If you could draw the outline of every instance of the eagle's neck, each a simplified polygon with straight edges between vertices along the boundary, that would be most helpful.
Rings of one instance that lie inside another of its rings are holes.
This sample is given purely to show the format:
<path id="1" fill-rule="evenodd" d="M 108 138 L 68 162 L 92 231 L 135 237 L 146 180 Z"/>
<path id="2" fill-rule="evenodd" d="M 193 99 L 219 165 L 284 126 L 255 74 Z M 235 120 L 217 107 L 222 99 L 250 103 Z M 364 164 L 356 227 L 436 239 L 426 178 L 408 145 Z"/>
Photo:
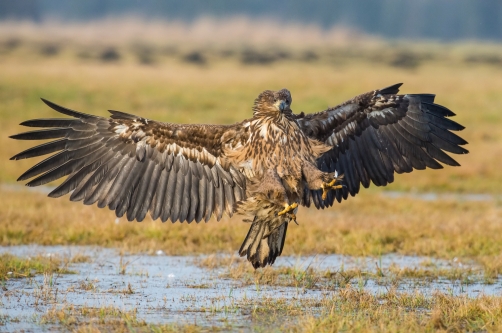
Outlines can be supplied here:
<path id="1" fill-rule="evenodd" d="M 271 141 L 278 143 L 285 143 L 288 139 L 299 135 L 303 135 L 296 121 L 291 114 L 281 114 L 276 112 L 273 114 L 267 113 L 269 114 L 258 113 L 251 122 L 251 131 L 256 140 Z"/>

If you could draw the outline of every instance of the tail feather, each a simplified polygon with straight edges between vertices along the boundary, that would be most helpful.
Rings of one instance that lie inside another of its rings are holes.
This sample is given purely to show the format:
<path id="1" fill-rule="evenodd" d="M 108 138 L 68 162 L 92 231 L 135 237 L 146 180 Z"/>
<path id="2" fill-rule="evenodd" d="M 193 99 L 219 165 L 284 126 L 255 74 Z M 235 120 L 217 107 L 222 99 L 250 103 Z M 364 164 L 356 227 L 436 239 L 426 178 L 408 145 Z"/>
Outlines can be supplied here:
<path id="1" fill-rule="evenodd" d="M 282 251 L 284 247 L 286 234 L 289 222 L 285 222 L 271 234 L 268 238 L 268 245 L 270 249 L 269 260 L 269 264 L 271 265 L 275 263 L 275 259 L 282 254 Z"/>
<path id="2" fill-rule="evenodd" d="M 270 228 L 269 223 L 259 220 L 255 216 L 255 218 L 241 247 L 239 251 L 239 256 L 247 256 L 248 261 L 250 261 L 254 268 L 264 267 L 268 264 L 272 265 L 277 257 L 281 255 L 284 245 L 288 222 L 285 222 L 277 228 L 271 231 L 268 229 Z"/>

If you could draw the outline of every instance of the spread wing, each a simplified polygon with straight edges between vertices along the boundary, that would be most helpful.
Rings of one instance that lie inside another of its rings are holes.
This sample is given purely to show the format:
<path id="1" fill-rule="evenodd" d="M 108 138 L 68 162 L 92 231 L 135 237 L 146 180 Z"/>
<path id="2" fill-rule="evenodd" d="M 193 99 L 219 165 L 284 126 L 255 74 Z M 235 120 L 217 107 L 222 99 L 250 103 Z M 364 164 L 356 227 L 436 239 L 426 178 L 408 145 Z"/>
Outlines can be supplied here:
<path id="1" fill-rule="evenodd" d="M 58 197 L 71 192 L 70 201 L 82 201 L 88 205 L 96 203 L 101 208 L 107 206 L 120 217 L 126 214 L 128 219 L 142 221 L 149 210 L 153 219 L 187 222 L 209 220 L 213 212 L 218 220 L 226 213 L 232 215 L 235 202 L 245 198 L 245 177 L 226 161 L 222 146 L 236 137 L 234 132 L 238 130 L 238 124 L 227 126 L 199 125 L 181 125 L 158 122 L 117 111 L 111 111 L 111 119 L 80 113 L 43 100 L 51 108 L 72 118 L 28 120 L 20 124 L 25 126 L 46 128 L 14 135 L 10 138 L 24 140 L 57 139 L 23 151 L 10 159 L 17 160 L 55 153 L 22 174 L 18 180 L 25 180 L 36 176 L 26 186 L 38 186 L 68 176 L 65 181 L 50 193 L 49 197 Z"/>
<path id="2" fill-rule="evenodd" d="M 317 162 L 320 169 L 329 172 L 337 171 L 345 175 L 344 180 L 346 187 L 335 192 L 331 191 L 326 200 L 322 200 L 320 191 L 305 190 L 303 202 L 308 207 L 312 201 L 318 209 L 333 205 L 335 198 L 339 203 L 342 199 L 347 199 L 348 195 L 354 196 L 359 192 L 361 183 L 366 189 L 372 181 L 376 186 L 384 186 L 394 181 L 394 172 L 400 173 L 427 168 L 438 169 L 444 167 L 438 162 L 455 166 L 460 165 L 446 153 L 465 154 L 469 152 L 462 147 L 467 142 L 452 132 L 461 130 L 465 127 L 447 118 L 455 115 L 451 110 L 433 103 L 435 95 L 427 94 L 419 94 L 397 95 L 401 83 L 358 96 L 340 105 L 317 113 L 297 116 L 297 120 L 304 133 L 333 147 L 319 158 Z"/>

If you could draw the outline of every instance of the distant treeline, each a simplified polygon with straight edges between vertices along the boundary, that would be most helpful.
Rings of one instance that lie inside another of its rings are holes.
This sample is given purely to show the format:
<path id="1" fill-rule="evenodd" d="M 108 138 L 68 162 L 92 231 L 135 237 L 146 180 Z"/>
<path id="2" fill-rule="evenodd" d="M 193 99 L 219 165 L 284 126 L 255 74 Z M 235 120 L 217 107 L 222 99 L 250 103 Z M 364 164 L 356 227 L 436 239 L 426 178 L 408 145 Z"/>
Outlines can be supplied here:
<path id="1" fill-rule="evenodd" d="M 362 32 L 392 38 L 418 38 L 448 40 L 471 39 L 497 40 L 502 42 L 502 0 L 308 0 L 209 0 L 85 0 L 0 0 L 0 19 L 28 19 L 38 21 L 54 18 L 61 20 L 89 20 L 112 16 L 136 15 L 137 16 L 185 20 L 189 21 L 205 16 L 219 17 L 238 16 L 263 17 L 289 23 L 297 22 L 318 25 L 328 29 L 334 26 L 346 26 Z"/>

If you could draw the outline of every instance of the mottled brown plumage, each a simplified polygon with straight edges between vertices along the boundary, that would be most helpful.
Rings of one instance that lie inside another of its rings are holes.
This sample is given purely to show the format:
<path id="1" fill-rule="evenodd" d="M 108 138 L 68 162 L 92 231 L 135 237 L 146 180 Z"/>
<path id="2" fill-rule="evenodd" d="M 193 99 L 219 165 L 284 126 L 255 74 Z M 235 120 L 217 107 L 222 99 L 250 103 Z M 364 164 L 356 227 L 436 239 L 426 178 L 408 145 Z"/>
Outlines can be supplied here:
<path id="1" fill-rule="evenodd" d="M 49 197 L 58 197 L 71 192 L 70 200 L 110 207 L 118 217 L 126 215 L 129 220 L 142 221 L 149 211 L 153 219 L 187 222 L 207 220 L 214 215 L 218 221 L 225 213 L 231 216 L 236 212 L 250 217 L 250 229 L 239 251 L 240 255 L 246 256 L 255 268 L 273 264 L 283 249 L 288 224 L 296 219 L 295 214 L 299 205 L 324 208 L 358 193 L 361 183 L 365 188 L 372 182 L 379 187 L 394 181 L 394 173 L 410 172 L 414 169 L 442 168 L 442 164 L 459 165 L 443 151 L 459 154 L 468 153 L 461 146 L 468 143 L 452 132 L 464 127 L 446 118 L 455 115 L 451 111 L 434 103 L 434 94 L 398 95 L 399 84 L 358 96 L 338 106 L 313 114 L 294 114 L 290 107 L 292 100 L 289 90 L 264 91 L 255 100 L 252 118 L 232 125 L 184 125 L 159 122 L 113 110 L 109 119 L 77 112 L 43 100 L 51 108 L 72 118 L 28 120 L 20 125 L 47 128 L 18 134 L 11 138 L 23 140 L 57 139 L 18 153 L 11 159 L 21 159 L 55 153 L 22 174 L 18 180 L 32 179 L 27 186 L 38 186 L 66 176 L 65 181 L 50 193 Z"/>

